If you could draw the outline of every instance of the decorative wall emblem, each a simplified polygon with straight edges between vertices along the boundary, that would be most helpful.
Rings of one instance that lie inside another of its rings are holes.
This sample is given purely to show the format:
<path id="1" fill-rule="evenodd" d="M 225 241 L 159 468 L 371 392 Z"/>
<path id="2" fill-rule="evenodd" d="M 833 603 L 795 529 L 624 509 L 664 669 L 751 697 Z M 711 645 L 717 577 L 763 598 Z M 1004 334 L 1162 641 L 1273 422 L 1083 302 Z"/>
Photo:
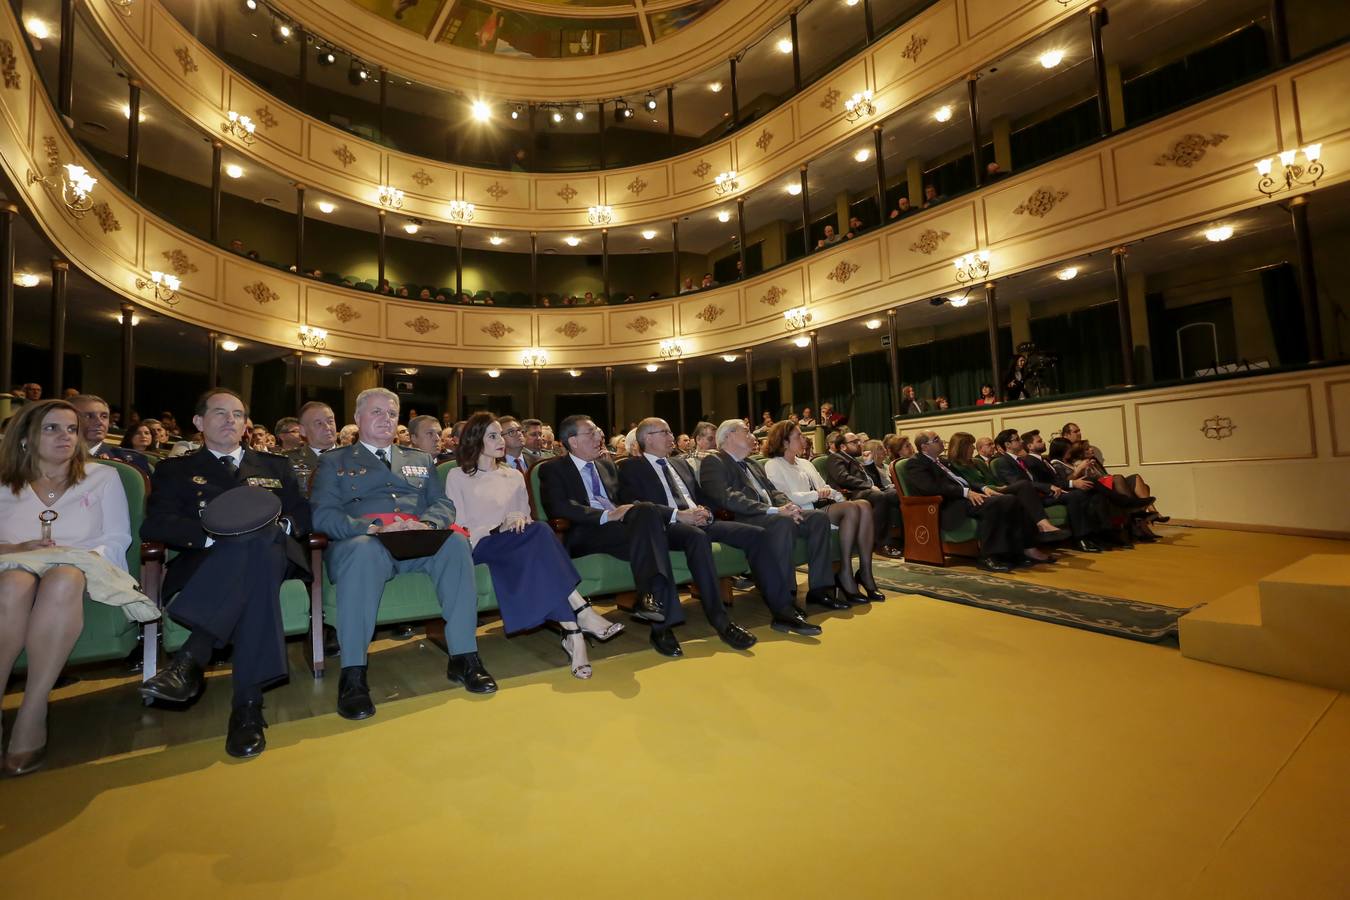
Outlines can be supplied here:
<path id="1" fill-rule="evenodd" d="M 579 194 L 569 183 L 555 193 L 565 203 L 570 204 L 574 198 Z"/>
<path id="2" fill-rule="evenodd" d="M 658 321 L 650 318 L 644 315 L 637 318 L 627 324 L 625 327 L 640 334 L 646 333 L 649 329 L 658 324 Z"/>
<path id="3" fill-rule="evenodd" d="M 60 159 L 59 146 L 55 137 L 49 135 L 44 137 L 43 141 L 44 149 L 49 168 L 55 170 L 60 164 Z"/>
<path id="4" fill-rule="evenodd" d="M 411 320 L 405 321 L 405 326 L 416 332 L 420 335 L 425 335 L 430 332 L 439 328 L 438 324 L 424 316 L 419 316 Z"/>
<path id="5" fill-rule="evenodd" d="M 767 152 L 771 143 L 774 139 L 774 135 L 766 129 L 764 129 L 756 142 L 756 146 L 763 152 Z"/>
<path id="6" fill-rule="evenodd" d="M 421 167 L 411 176 L 412 180 L 420 186 L 424 188 L 433 183 L 434 178 Z"/>
<path id="7" fill-rule="evenodd" d="M 243 288 L 244 292 L 250 296 L 255 302 L 261 305 L 276 301 L 280 299 L 279 294 L 272 290 L 263 281 L 258 281 Z"/>
<path id="8" fill-rule="evenodd" d="M 826 276 L 828 280 L 833 280 L 842 285 L 846 283 L 860 268 L 860 266 L 849 261 L 842 261 Z"/>
<path id="9" fill-rule="evenodd" d="M 1232 436 L 1237 427 L 1229 417 L 1221 416 L 1214 416 L 1204 420 L 1201 430 L 1205 438 L 1215 440 L 1222 440 Z"/>
<path id="10" fill-rule="evenodd" d="M 775 308 L 786 296 L 787 290 L 775 285 L 768 289 L 764 295 L 760 298 L 759 302 Z"/>
<path id="11" fill-rule="evenodd" d="M 1174 165 L 1183 168 L 1191 167 L 1205 156 L 1208 148 L 1218 146 L 1228 139 L 1228 134 L 1213 133 L 1208 136 L 1196 133 L 1188 133 L 1174 144 L 1169 152 L 1161 155 L 1155 160 L 1154 166 Z"/>
<path id="12" fill-rule="evenodd" d="M 702 160 L 693 170 L 693 174 L 698 178 L 703 179 L 712 171 L 712 165 L 705 160 Z"/>
<path id="13" fill-rule="evenodd" d="M 268 106 L 265 105 L 255 110 L 255 120 L 265 128 L 269 129 L 277 126 L 278 121 Z"/>
<path id="14" fill-rule="evenodd" d="M 650 185 L 638 175 L 626 186 L 627 190 L 635 196 L 638 196 Z"/>
<path id="15" fill-rule="evenodd" d="M 695 318 L 706 321 L 710 324 L 725 313 L 723 308 L 712 303 L 709 303 L 695 315 Z"/>
<path id="16" fill-rule="evenodd" d="M 333 306 L 326 307 L 326 311 L 328 312 L 344 324 L 353 320 L 361 317 L 361 313 L 345 302 L 341 302 Z"/>
<path id="17" fill-rule="evenodd" d="M 335 156 L 342 164 L 344 169 L 356 160 L 355 155 L 350 150 L 345 143 L 332 151 Z"/>
<path id="18" fill-rule="evenodd" d="M 494 321 L 488 325 L 484 326 L 480 329 L 483 333 L 487 334 L 495 339 L 499 340 L 506 335 L 515 331 L 514 328 L 499 321 Z"/>
<path id="19" fill-rule="evenodd" d="M 587 330 L 588 328 L 570 320 L 563 325 L 556 328 L 555 331 L 570 339 L 574 339 L 579 335 Z"/>
<path id="20" fill-rule="evenodd" d="M 0 40 L 0 72 L 3 76 L 4 87 L 8 89 L 21 89 L 21 76 L 17 69 L 17 59 L 12 42 L 8 40 Z"/>
<path id="21" fill-rule="evenodd" d="M 836 88 L 830 88 L 824 95 L 820 101 L 819 106 L 824 109 L 832 111 L 842 97 L 841 91 Z"/>
<path id="22" fill-rule="evenodd" d="M 186 45 L 175 49 L 174 53 L 183 71 L 184 76 L 197 72 L 199 68 Z"/>
<path id="23" fill-rule="evenodd" d="M 1057 191 L 1045 188 L 1038 188 L 1020 205 L 1013 210 L 1014 214 L 1019 215 L 1026 214 L 1039 218 L 1048 215 L 1058 203 L 1070 196 L 1067 191 Z"/>
<path id="24" fill-rule="evenodd" d="M 930 531 L 926 526 L 920 525 L 915 527 L 913 534 L 917 544 L 923 546 L 929 544 L 932 539 Z M 937 508 L 930 506 L 929 509 L 930 513 L 935 513 Z"/>
<path id="25" fill-rule="evenodd" d="M 97 221 L 102 232 L 105 234 L 122 230 L 120 223 L 116 218 L 109 204 L 105 202 L 101 202 L 96 204 L 92 207 L 92 211 Z"/>
<path id="26" fill-rule="evenodd" d="M 901 54 L 902 57 L 910 60 L 916 64 L 921 53 L 928 42 L 927 38 L 916 33 L 910 37 L 910 39 L 905 48 Z"/>
<path id="27" fill-rule="evenodd" d="M 498 182 L 494 180 L 494 183 L 486 189 L 486 193 L 491 196 L 494 200 L 498 202 L 509 193 L 509 189 Z"/>
<path id="28" fill-rule="evenodd" d="M 910 251 L 928 255 L 933 254 L 946 239 L 950 236 L 949 232 L 932 229 L 927 229 L 921 233 L 916 241 L 909 246 Z"/>
<path id="29" fill-rule="evenodd" d="M 184 251 L 177 249 L 165 251 L 161 254 L 176 275 L 181 276 L 199 271 L 198 266 L 191 262 Z"/>

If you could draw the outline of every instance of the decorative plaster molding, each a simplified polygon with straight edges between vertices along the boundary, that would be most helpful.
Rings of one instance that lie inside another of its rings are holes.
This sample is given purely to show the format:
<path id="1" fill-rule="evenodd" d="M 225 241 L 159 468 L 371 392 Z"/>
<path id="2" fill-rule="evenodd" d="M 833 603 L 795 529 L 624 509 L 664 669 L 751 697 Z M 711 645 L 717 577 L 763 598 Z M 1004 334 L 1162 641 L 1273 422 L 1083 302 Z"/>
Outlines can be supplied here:
<path id="1" fill-rule="evenodd" d="M 260 280 L 243 288 L 244 292 L 260 305 L 265 305 L 280 299 L 279 294 L 271 289 L 262 281 Z"/>
<path id="2" fill-rule="evenodd" d="M 514 327 L 495 320 L 488 325 L 482 326 L 480 330 L 484 333 L 498 340 L 515 331 Z"/>
<path id="3" fill-rule="evenodd" d="M 180 249 L 175 249 L 162 252 L 162 257 L 168 262 L 170 267 L 176 275 L 181 276 L 200 271 L 198 266 L 192 263 L 185 252 Z"/>
<path id="4" fill-rule="evenodd" d="M 12 42 L 8 40 L 0 40 L 0 72 L 3 76 L 3 84 L 6 89 L 21 90 L 22 86 L 21 74 L 17 71 L 17 59 Z"/>
<path id="5" fill-rule="evenodd" d="M 405 326 L 420 335 L 425 335 L 434 330 L 440 327 L 437 323 L 429 319 L 425 316 L 420 316 L 404 322 Z"/>
<path id="6" fill-rule="evenodd" d="M 659 322 L 644 315 L 637 318 L 626 324 L 626 328 L 634 331 L 640 334 L 644 334 Z"/>
<path id="7" fill-rule="evenodd" d="M 850 261 L 845 260 L 838 263 L 834 269 L 826 276 L 828 280 L 832 280 L 837 282 L 842 285 L 846 283 L 862 267 Z"/>
<path id="8" fill-rule="evenodd" d="M 1013 210 L 1013 214 L 1018 215 L 1026 214 L 1039 218 L 1045 217 L 1061 202 L 1069 196 L 1069 192 L 1061 190 L 1058 191 L 1043 187 L 1036 190 L 1020 205 Z"/>
<path id="9" fill-rule="evenodd" d="M 561 334 L 570 339 L 574 339 L 579 335 L 588 330 L 585 326 L 579 324 L 574 321 L 570 320 L 555 329 L 555 332 Z"/>
<path id="10" fill-rule="evenodd" d="M 723 308 L 712 303 L 709 303 L 695 315 L 695 318 L 706 321 L 710 324 L 725 313 Z"/>
<path id="11" fill-rule="evenodd" d="M 775 308 L 787 295 L 787 290 L 775 284 L 769 288 L 763 296 L 759 299 L 759 302 Z"/>
<path id="12" fill-rule="evenodd" d="M 908 59 L 917 64 L 921 53 L 928 42 L 927 38 L 916 33 L 910 37 L 910 39 L 903 51 L 901 53 L 902 58 Z"/>
<path id="13" fill-rule="evenodd" d="M 184 77 L 199 70 L 199 66 L 194 60 L 187 45 L 175 48 L 174 53 L 179 63 L 182 68 Z"/>
<path id="14" fill-rule="evenodd" d="M 326 311 L 328 312 L 344 324 L 353 320 L 361 317 L 361 313 L 345 302 L 341 302 L 333 306 L 326 307 Z"/>
<path id="15" fill-rule="evenodd" d="M 944 230 L 927 229 L 921 233 L 916 241 L 909 246 L 910 251 L 928 255 L 932 255 L 951 234 Z"/>
<path id="16" fill-rule="evenodd" d="M 1154 162 L 1155 166 L 1173 165 L 1183 168 L 1189 168 L 1204 158 L 1209 148 L 1218 146 L 1228 139 L 1229 135 L 1221 133 L 1213 133 L 1207 136 L 1197 133 L 1189 133 L 1174 143 L 1169 151 L 1159 156 Z"/>

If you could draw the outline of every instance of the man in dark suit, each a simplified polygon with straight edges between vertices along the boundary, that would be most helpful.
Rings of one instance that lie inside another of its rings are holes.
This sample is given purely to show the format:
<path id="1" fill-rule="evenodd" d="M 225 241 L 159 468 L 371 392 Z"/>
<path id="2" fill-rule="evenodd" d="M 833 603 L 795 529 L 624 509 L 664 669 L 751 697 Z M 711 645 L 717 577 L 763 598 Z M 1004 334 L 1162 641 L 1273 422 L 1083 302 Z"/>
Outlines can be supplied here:
<path id="1" fill-rule="evenodd" d="M 1102 551 L 1102 547 L 1089 537 L 1104 525 L 1088 491 L 1066 490 L 1055 484 L 1052 470 L 1037 477 L 1033 461 L 1028 459 L 1022 438 L 1015 429 L 1005 429 L 994 438 L 994 445 L 1001 452 L 994 459 L 991 466 L 995 478 L 1002 483 L 1010 485 L 1023 481 L 1031 482 L 1041 494 L 1044 506 L 1060 504 L 1065 506 L 1073 547 L 1083 552 L 1094 553 Z"/>
<path id="2" fill-rule="evenodd" d="M 651 502 L 620 503 L 621 491 L 617 469 L 606 453 L 604 433 L 588 416 L 572 415 L 563 420 L 556 434 L 567 455 L 538 463 L 542 504 L 549 519 L 563 519 L 569 523 L 563 535 L 564 544 L 573 557 L 602 552 L 630 563 L 637 594 L 633 616 L 652 625 L 650 640 L 657 652 L 673 658 L 684 654 L 671 628 L 685 621 L 670 562 L 666 523 L 669 516 Z"/>
<path id="3" fill-rule="evenodd" d="M 792 602 L 793 583 L 785 580 L 781 559 L 791 557 L 796 529 L 789 519 L 775 519 L 759 526 L 736 522 L 715 520 L 703 499 L 692 470 L 686 460 L 672 456 L 674 436 L 665 420 L 653 417 L 641 421 L 636 430 L 636 440 L 643 453 L 619 465 L 621 499 L 632 502 L 650 502 L 661 508 L 666 516 L 668 544 L 672 549 L 684 551 L 700 592 L 704 610 L 724 642 L 737 649 L 747 649 L 757 641 L 752 634 L 728 619 L 721 599 L 711 545 L 714 541 L 739 548 L 746 553 L 751 569 L 779 630 L 806 635 L 820 634 L 820 627 L 810 624 Z"/>
<path id="4" fill-rule="evenodd" d="M 902 551 L 887 544 L 886 540 L 893 525 L 899 525 L 901 521 L 899 494 L 894 487 L 882 489 L 870 478 L 858 457 L 861 453 L 861 442 L 857 434 L 850 432 L 834 432 L 829 437 L 830 451 L 826 466 L 826 482 L 851 500 L 860 499 L 868 501 L 872 508 L 874 523 L 874 553 L 895 559 L 902 558 Z"/>
<path id="5" fill-rule="evenodd" d="M 168 565 L 162 591 L 169 617 L 191 629 L 191 635 L 169 665 L 139 686 L 142 697 L 186 704 L 204 689 L 203 669 L 215 647 L 233 643 L 233 704 L 226 741 L 226 752 L 241 759 L 256 756 L 265 748 L 262 690 L 287 674 L 279 595 L 280 586 L 287 577 L 309 576 L 307 555 L 295 537 L 311 531 L 310 510 L 285 458 L 242 448 L 247 412 L 241 398 L 232 390 L 216 387 L 198 399 L 193 422 L 204 438 L 202 450 L 162 461 L 156 469 L 141 532 L 142 540 L 163 542 L 179 554 Z M 217 542 L 201 527 L 201 510 L 222 493 L 247 484 L 277 494 L 282 506 L 281 522 L 237 539 Z"/>
<path id="6" fill-rule="evenodd" d="M 131 465 L 141 471 L 146 477 L 150 477 L 151 471 L 147 457 L 137 451 L 108 444 L 106 440 L 109 429 L 110 414 L 108 404 L 100 396 L 81 394 L 70 398 L 70 402 L 78 411 L 81 431 L 89 449 L 90 456 L 94 458 L 109 459 Z"/>
<path id="7" fill-rule="evenodd" d="M 701 462 L 699 480 L 703 494 L 715 511 L 724 510 L 732 514 L 735 521 L 764 527 L 777 516 L 793 522 L 793 538 L 805 538 L 808 551 L 808 591 L 805 602 L 833 609 L 846 609 L 850 604 L 835 598 L 829 520 L 824 512 L 801 509 L 773 485 L 758 463 L 747 458 L 755 445 L 754 437 L 741 419 L 728 419 L 721 423 L 716 432 L 717 453 L 705 457 Z M 783 555 L 779 563 L 786 585 L 796 586 L 796 575 L 790 552 Z M 773 628 L 787 631 L 775 622 Z"/>
<path id="8" fill-rule="evenodd" d="M 901 403 L 900 415 L 905 416 L 922 414 L 928 412 L 928 407 L 925 402 L 917 398 L 915 391 L 912 385 L 906 385 L 903 389 Z"/>
<path id="9" fill-rule="evenodd" d="M 990 572 L 1008 572 L 1024 558 L 1045 562 L 1050 558 L 1033 546 L 1036 539 L 1035 527 L 1014 496 L 997 492 L 991 488 L 979 489 L 971 486 L 938 459 L 946 445 L 934 431 L 919 431 L 913 439 L 917 452 L 904 471 L 913 496 L 941 496 L 940 523 L 943 530 L 954 529 L 973 517 L 977 523 L 980 552 L 978 566 Z"/>

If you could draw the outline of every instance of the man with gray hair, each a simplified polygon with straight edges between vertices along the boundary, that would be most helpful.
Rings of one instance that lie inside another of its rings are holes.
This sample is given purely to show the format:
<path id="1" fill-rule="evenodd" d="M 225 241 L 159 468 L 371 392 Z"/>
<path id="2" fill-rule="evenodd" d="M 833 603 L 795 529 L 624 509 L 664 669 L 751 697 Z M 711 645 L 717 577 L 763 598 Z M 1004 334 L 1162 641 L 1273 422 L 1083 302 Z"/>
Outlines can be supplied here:
<path id="1" fill-rule="evenodd" d="M 148 477 L 152 474 L 146 456 L 129 448 L 117 447 L 106 442 L 109 425 L 109 405 L 100 397 L 89 394 L 78 394 L 68 400 L 78 412 L 80 430 L 86 442 L 90 457 L 118 461 L 135 467 Z"/>
<path id="2" fill-rule="evenodd" d="M 756 442 L 743 419 L 728 419 L 719 426 L 716 433 L 717 452 L 702 459 L 700 482 L 701 489 L 714 508 L 729 511 L 737 522 L 765 526 L 776 517 L 785 517 L 795 525 L 793 537 L 805 538 L 808 551 L 808 591 L 805 602 L 835 609 L 847 608 L 849 604 L 835 598 L 829 517 L 821 511 L 801 509 L 773 485 L 758 463 L 748 458 Z M 797 584 L 790 552 L 780 560 L 787 585 Z M 773 628 L 786 631 L 775 621 Z"/>
<path id="3" fill-rule="evenodd" d="M 455 507 L 446 497 L 431 456 L 422 451 L 395 445 L 399 408 L 398 396 L 382 387 L 362 391 L 355 404 L 358 438 L 349 446 L 323 455 L 313 485 L 314 528 L 327 534 L 331 543 L 325 554 L 326 569 L 337 590 L 338 631 L 342 665 L 337 712 L 348 719 L 365 719 L 376 713 L 367 682 L 367 654 L 385 584 L 399 573 L 421 572 L 430 577 L 441 605 L 450 655 L 446 677 L 475 693 L 493 693 L 498 687 L 479 658 L 476 642 L 477 600 L 469 541 L 460 533 L 451 533 L 433 555 L 396 560 L 376 535 L 389 532 L 448 528 L 455 522 Z"/>

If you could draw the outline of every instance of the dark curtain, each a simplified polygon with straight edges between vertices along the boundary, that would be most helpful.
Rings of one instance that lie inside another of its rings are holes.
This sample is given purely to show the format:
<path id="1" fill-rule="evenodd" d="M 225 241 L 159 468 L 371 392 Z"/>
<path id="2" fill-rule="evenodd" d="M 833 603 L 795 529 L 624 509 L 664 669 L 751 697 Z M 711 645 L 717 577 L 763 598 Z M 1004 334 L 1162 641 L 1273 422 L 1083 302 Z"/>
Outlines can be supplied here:
<path id="1" fill-rule="evenodd" d="M 886 350 L 849 357 L 853 386 L 853 404 L 848 411 L 851 429 L 864 431 L 875 438 L 891 431 L 894 411 L 891 407 L 889 362 Z"/>
<path id="2" fill-rule="evenodd" d="M 999 379 L 991 376 L 987 332 L 981 331 L 967 335 L 900 349 L 900 370 L 901 386 L 912 385 L 918 398 L 930 403 L 938 396 L 945 396 L 952 408 L 973 406 L 983 383 L 997 384 Z M 1011 357 L 1012 343 L 1010 329 L 1002 328 L 998 332 L 1001 366 Z"/>
<path id="3" fill-rule="evenodd" d="M 250 418 L 256 423 L 263 424 L 274 423 L 281 417 L 294 414 L 294 383 L 291 379 L 292 366 L 287 356 L 256 364 L 254 368 L 251 397 L 249 403 Z"/>
<path id="4" fill-rule="evenodd" d="M 1099 126 L 1095 96 L 1044 120 L 1012 133 L 1010 140 L 1013 171 L 1022 171 L 1037 164 L 1085 145 L 1097 139 Z"/>
<path id="5" fill-rule="evenodd" d="M 1208 46 L 1189 54 L 1181 59 L 1125 81 L 1123 92 L 1127 124 L 1132 125 L 1193 103 L 1202 98 L 1222 91 L 1251 79 L 1269 69 L 1269 45 L 1267 36 L 1259 25 L 1252 24 Z"/>
<path id="6" fill-rule="evenodd" d="M 1122 367 L 1119 326 L 1115 301 L 1047 318 L 1032 319 L 1030 323 L 1032 340 L 1041 351 L 1059 355 L 1059 361 L 1052 384 L 1057 383 L 1058 392 L 1069 393 L 1094 390 L 1122 382 Z"/>
<path id="7" fill-rule="evenodd" d="M 1286 262 L 1278 266 L 1262 270 L 1261 277 L 1264 299 L 1277 357 L 1277 364 L 1283 366 L 1307 362 L 1309 357 L 1305 324 L 1300 289 L 1292 266 Z"/>
<path id="8" fill-rule="evenodd" d="M 837 413 L 849 415 L 852 422 L 851 410 L 853 405 L 853 389 L 849 362 L 845 361 L 820 367 L 820 403 L 831 402 Z M 812 395 L 812 382 L 810 368 L 794 370 L 792 384 L 795 411 L 800 412 L 802 408 L 810 406 L 817 418 L 819 411 Z"/>

